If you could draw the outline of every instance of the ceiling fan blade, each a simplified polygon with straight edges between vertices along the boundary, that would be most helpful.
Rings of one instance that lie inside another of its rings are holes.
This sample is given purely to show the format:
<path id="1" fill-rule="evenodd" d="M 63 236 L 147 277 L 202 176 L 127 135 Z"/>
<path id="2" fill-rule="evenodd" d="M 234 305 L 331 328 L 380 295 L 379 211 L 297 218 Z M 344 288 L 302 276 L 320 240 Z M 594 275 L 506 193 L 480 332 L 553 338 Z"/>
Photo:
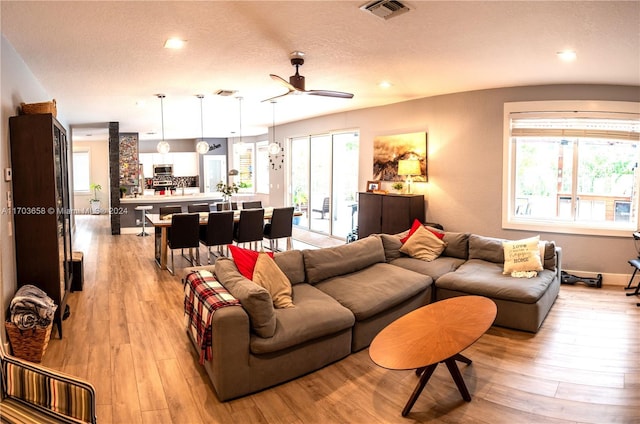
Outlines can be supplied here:
<path id="1" fill-rule="evenodd" d="M 336 91 L 320 90 L 308 90 L 310 91 L 305 91 L 305 94 L 323 96 L 331 97 L 344 98 L 352 98 L 355 96 L 351 93 L 341 92 Z"/>
<path id="2" fill-rule="evenodd" d="M 270 77 L 275 81 L 280 83 L 289 89 L 289 91 L 293 91 L 298 90 L 298 89 L 289 83 L 289 82 L 282 78 L 276 75 L 272 74 L 270 74 Z"/>
<path id="3" fill-rule="evenodd" d="M 261 102 L 265 102 L 272 101 L 274 100 L 288 95 L 295 91 L 296 90 L 289 90 L 288 92 L 283 94 L 272 97 L 261 101 Z"/>

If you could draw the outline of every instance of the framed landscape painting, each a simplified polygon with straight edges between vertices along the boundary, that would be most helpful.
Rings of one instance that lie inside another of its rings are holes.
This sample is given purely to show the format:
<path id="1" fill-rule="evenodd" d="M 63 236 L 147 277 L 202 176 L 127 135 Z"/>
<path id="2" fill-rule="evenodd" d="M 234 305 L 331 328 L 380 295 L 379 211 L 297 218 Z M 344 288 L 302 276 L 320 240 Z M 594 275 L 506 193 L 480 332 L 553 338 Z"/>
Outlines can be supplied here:
<path id="1" fill-rule="evenodd" d="M 398 161 L 412 159 L 420 161 L 420 166 L 421 174 L 412 177 L 414 182 L 423 182 L 428 181 L 427 176 L 427 132 L 416 132 L 412 133 L 384 136 L 378 136 L 374 138 L 373 178 L 376 180 L 387 181 L 404 181 L 405 177 L 398 175 Z"/>

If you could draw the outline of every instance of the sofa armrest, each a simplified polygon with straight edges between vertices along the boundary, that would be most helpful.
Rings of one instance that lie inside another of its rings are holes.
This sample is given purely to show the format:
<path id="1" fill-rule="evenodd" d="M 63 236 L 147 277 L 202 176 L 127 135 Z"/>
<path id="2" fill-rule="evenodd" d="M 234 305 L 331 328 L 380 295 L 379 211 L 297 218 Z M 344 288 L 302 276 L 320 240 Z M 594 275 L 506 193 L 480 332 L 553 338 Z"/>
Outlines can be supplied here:
<path id="1" fill-rule="evenodd" d="M 91 384 L 78 378 L 9 356 L 0 355 L 2 379 L 2 397 L 15 400 L 22 404 L 53 417 L 63 422 L 75 422 L 96 423 L 96 408 L 95 389 Z M 56 394 L 65 394 L 65 396 L 55 395 Z"/>
<path id="2" fill-rule="evenodd" d="M 217 310 L 212 319 L 212 359 L 204 363 L 221 402 L 238 396 L 247 392 L 245 385 L 252 380 L 250 365 L 250 338 L 251 334 L 249 316 L 243 307 L 231 307 Z"/>
<path id="3" fill-rule="evenodd" d="M 556 267 L 556 269 L 558 281 L 562 281 L 561 277 L 562 269 L 562 248 L 558 246 L 555 246 Z"/>

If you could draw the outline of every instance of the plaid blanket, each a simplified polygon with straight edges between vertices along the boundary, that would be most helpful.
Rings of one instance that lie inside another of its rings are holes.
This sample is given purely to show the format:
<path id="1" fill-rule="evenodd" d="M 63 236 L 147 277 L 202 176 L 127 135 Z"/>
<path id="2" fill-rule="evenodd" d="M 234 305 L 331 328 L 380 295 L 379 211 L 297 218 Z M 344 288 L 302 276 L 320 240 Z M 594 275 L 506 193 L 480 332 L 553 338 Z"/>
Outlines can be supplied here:
<path id="1" fill-rule="evenodd" d="M 196 342 L 200 350 L 199 359 L 200 364 L 204 364 L 204 360 L 210 360 L 212 356 L 212 318 L 215 311 L 221 308 L 229 306 L 240 305 L 240 302 L 229 293 L 213 276 L 209 271 L 196 271 L 187 275 L 185 279 L 184 291 L 185 295 L 184 304 L 184 310 L 187 329 L 191 334 Z"/>

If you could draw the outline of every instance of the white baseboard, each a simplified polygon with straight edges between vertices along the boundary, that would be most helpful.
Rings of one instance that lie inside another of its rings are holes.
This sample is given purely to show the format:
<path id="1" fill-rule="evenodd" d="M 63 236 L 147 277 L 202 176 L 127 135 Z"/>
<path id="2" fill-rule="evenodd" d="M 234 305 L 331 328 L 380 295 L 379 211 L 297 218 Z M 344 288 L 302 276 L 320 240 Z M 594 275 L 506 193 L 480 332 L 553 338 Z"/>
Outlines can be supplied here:
<path id="1" fill-rule="evenodd" d="M 632 273 L 626 274 L 601 273 L 603 278 L 602 283 L 604 287 L 604 285 L 611 286 L 627 286 L 631 277 Z M 597 278 L 598 273 L 591 272 L 587 272 L 576 270 L 571 270 L 563 269 L 563 271 L 576 276 L 590 278 Z M 634 281 L 634 286 L 639 282 Z"/>

